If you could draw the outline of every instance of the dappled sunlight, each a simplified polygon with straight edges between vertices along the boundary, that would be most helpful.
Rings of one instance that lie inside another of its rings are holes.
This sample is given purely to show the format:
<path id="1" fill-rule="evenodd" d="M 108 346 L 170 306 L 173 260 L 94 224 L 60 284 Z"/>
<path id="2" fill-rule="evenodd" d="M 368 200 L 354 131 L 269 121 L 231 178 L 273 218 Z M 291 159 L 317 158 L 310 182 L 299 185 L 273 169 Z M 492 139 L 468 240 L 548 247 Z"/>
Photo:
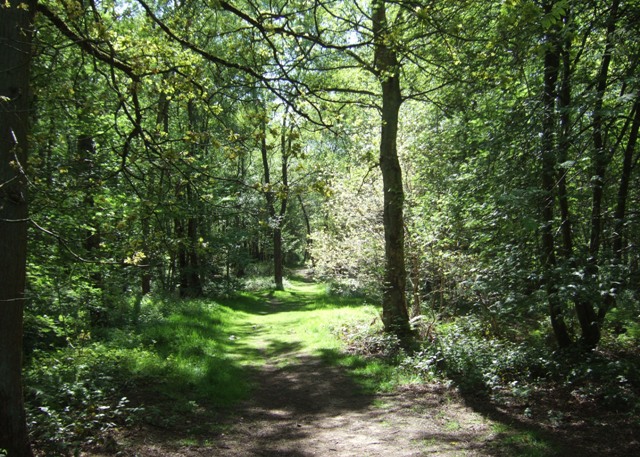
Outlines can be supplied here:
<path id="1" fill-rule="evenodd" d="M 115 341 L 120 347 L 109 368 L 109 376 L 122 383 L 118 388 L 138 415 L 139 430 L 117 437 L 135 456 L 289 456 L 298 457 L 336 455 L 343 457 L 392 456 L 514 455 L 510 448 L 523 455 L 552 456 L 559 450 L 554 436 L 488 404 L 448 386 L 417 381 L 380 354 L 363 355 L 346 349 L 343 337 L 356 329 L 374 330 L 379 310 L 365 303 L 328 296 L 322 286 L 295 283 L 291 291 L 246 293 L 221 301 L 196 300 L 145 304 L 163 308 L 162 313 L 142 309 L 151 317 L 138 324 L 135 333 L 117 332 Z M 122 348 L 124 338 L 129 338 L 128 348 Z M 92 357 L 105 361 L 98 351 Z"/>
<path id="2" fill-rule="evenodd" d="M 175 438 L 195 440 L 203 430 L 203 411 L 215 412 L 207 406 L 206 393 L 214 397 L 242 379 L 252 387 L 251 396 L 226 413 L 230 415 L 221 422 L 230 426 L 229 432 L 218 436 L 220 446 L 215 455 L 263 455 L 294 456 L 323 455 L 326 450 L 346 456 L 360 456 L 363 449 L 378 449 L 376 456 L 394 452 L 397 447 L 419 451 L 435 446 L 453 454 L 482 446 L 488 430 L 470 429 L 459 444 L 461 430 L 446 430 L 446 420 L 440 429 L 429 434 L 420 428 L 430 429 L 431 409 L 440 406 L 434 395 L 399 397 L 390 394 L 382 404 L 377 397 L 380 391 L 392 392 L 398 381 L 391 366 L 379 361 L 345 353 L 337 335 L 343 326 L 370 323 L 377 317 L 377 310 L 360 302 L 327 296 L 321 286 L 303 284 L 289 291 L 243 294 L 224 301 L 224 317 L 215 330 L 208 331 L 184 314 L 170 320 L 175 326 L 176 345 L 183 357 L 178 376 L 198 408 L 189 409 L 189 401 L 183 403 L 183 415 L 201 417 L 200 427 L 179 427 Z M 224 357 L 210 358 L 203 364 L 198 355 L 204 353 L 207 360 L 207 347 L 222 351 Z M 423 415 L 416 416 L 416 405 L 422 405 Z M 219 397 L 210 405 L 221 404 Z M 210 423 L 209 430 L 214 430 L 217 425 Z M 188 340 L 197 346 L 190 348 Z M 204 384 L 212 388 L 201 390 Z"/>
<path id="3" fill-rule="evenodd" d="M 326 285 L 319 283 L 308 283 L 294 280 L 290 280 L 285 291 L 268 290 L 255 293 L 241 292 L 230 298 L 220 300 L 220 302 L 231 309 L 249 314 L 267 315 L 295 311 L 311 311 L 323 309 L 350 308 L 358 308 L 372 306 L 361 298 L 353 297 L 344 297 L 327 294 Z"/>
<path id="4" fill-rule="evenodd" d="M 199 300 L 179 303 L 167 317 L 141 323 L 138 329 L 140 345 L 126 356 L 121 368 L 130 373 L 117 376 L 131 379 L 126 391 L 135 404 L 145 405 L 155 412 L 155 407 L 170 399 L 173 408 L 181 414 L 193 404 L 217 407 L 232 404 L 246 397 L 257 371 L 271 363 L 272 375 L 282 375 L 280 391 L 304 389 L 302 381 L 306 379 L 309 384 L 308 391 L 320 378 L 321 364 L 327 361 L 326 351 L 335 351 L 339 344 L 332 332 L 334 327 L 345 320 L 368 319 L 373 310 L 366 307 L 351 306 L 336 314 L 340 306 L 326 302 L 321 306 L 314 305 L 314 296 L 324 298 L 324 286 L 294 282 L 291 291 L 253 294 L 243 293 L 218 303 Z M 287 367 L 299 365 L 301 357 L 315 357 L 314 368 L 297 377 L 286 371 Z M 171 421 L 172 411 L 168 411 L 159 418 L 149 417 L 151 423 Z"/>

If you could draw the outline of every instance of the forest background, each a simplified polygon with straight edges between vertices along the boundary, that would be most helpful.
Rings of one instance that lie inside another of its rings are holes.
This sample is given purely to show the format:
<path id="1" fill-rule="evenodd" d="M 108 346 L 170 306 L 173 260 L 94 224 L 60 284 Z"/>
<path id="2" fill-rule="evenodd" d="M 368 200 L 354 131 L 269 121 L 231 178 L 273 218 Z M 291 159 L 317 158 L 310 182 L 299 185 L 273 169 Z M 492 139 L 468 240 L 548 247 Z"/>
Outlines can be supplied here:
<path id="1" fill-rule="evenodd" d="M 39 374 L 27 378 L 28 417 L 22 412 L 22 346 L 27 370 L 58 371 L 52 360 L 65 360 L 138 323 L 152 297 L 227 296 L 256 283 L 258 277 L 273 276 L 268 286 L 284 289 L 286 267 L 306 265 L 336 293 L 363 297 L 381 305 L 383 329 L 409 351 L 411 364 L 426 376 L 465 374 L 468 385 L 491 389 L 521 379 L 553 379 L 592 386 L 576 388 L 577 395 L 637 411 L 640 205 L 637 138 L 640 125 L 640 2 L 616 0 L 392 1 L 107 1 L 46 0 L 38 2 L 4 1 L 0 7 L 1 42 L 0 283 L 0 406 L 0 447 L 27 456 L 26 422 L 39 423 L 64 412 L 50 410 L 29 387 Z"/>

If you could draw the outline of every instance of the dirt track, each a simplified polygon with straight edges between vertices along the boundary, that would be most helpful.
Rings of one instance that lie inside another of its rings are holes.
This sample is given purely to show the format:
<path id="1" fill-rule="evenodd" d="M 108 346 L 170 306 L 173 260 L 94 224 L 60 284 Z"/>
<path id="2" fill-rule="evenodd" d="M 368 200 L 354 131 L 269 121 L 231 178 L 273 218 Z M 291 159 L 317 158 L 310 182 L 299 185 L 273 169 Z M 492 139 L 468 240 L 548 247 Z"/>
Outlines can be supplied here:
<path id="1" fill-rule="evenodd" d="M 435 386 L 407 388 L 393 394 L 371 396 L 361 393 L 361 389 L 339 368 L 329 367 L 313 357 L 299 356 L 296 363 L 280 368 L 273 364 L 268 364 L 256 373 L 257 390 L 252 398 L 235 411 L 230 428 L 214 437 L 202 437 L 202 444 L 178 446 L 169 444 L 158 435 L 152 436 L 125 451 L 122 455 L 155 456 L 271 456 L 294 457 L 336 456 L 343 457 L 401 457 L 465 455 L 473 456 L 496 455 L 487 451 L 494 435 L 490 423 L 480 415 L 461 405 L 447 389 Z"/>

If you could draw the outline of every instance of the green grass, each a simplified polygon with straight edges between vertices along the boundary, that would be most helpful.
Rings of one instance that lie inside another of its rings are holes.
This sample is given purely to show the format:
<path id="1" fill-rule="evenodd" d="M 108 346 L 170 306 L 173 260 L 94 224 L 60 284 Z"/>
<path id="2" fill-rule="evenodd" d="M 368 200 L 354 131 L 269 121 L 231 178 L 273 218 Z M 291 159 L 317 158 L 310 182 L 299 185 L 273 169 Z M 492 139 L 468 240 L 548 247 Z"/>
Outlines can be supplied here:
<path id="1" fill-rule="evenodd" d="M 462 427 L 460 423 L 456 420 L 449 420 L 445 425 L 445 430 L 450 431 L 460 431 Z"/>
<path id="2" fill-rule="evenodd" d="M 529 457 L 546 457 L 560 455 L 559 450 L 548 440 L 540 436 L 536 431 L 530 430 L 519 430 L 511 427 L 503 423 L 494 423 L 491 430 L 497 435 L 492 446 L 501 451 L 501 455 L 507 455 Z"/>
<path id="3" fill-rule="evenodd" d="M 155 380 L 152 393 L 182 404 L 192 400 L 218 406 L 228 406 L 246 397 L 251 389 L 249 374 L 267 361 L 283 366 L 293 363 L 302 354 L 321 358 L 327 362 L 348 367 L 370 389 L 383 388 L 390 369 L 379 362 L 366 362 L 360 358 L 341 354 L 342 344 L 335 331 L 343 325 L 374 320 L 378 310 L 358 299 L 327 296 L 324 285 L 290 281 L 287 291 L 244 292 L 218 302 L 199 300 L 159 304 L 152 301 L 147 302 L 141 313 L 156 317 L 140 323 L 137 338 L 138 344 L 127 363 L 131 378 L 139 381 L 137 385 L 145 385 L 149 379 Z M 159 314 L 154 308 L 164 308 Z"/>
<path id="4" fill-rule="evenodd" d="M 318 356 L 322 348 L 336 348 L 340 345 L 335 338 L 333 330 L 342 324 L 374 318 L 378 312 L 371 306 L 364 303 L 360 300 L 326 296 L 323 285 L 292 282 L 288 291 L 273 291 L 254 294 L 243 293 L 238 298 L 224 302 L 226 306 L 238 313 L 239 331 L 246 330 L 243 334 L 249 338 L 251 343 L 258 344 L 272 340 L 295 341 L 307 352 Z M 254 325 L 260 332 L 253 332 L 247 329 L 255 330 Z"/>
<path id="5" fill-rule="evenodd" d="M 123 329 L 110 329 L 98 339 L 85 334 L 82 340 L 60 350 L 35 354 L 27 371 L 28 399 L 31 421 L 49 426 L 36 429 L 33 434 L 37 447 L 60 451 L 75 447 L 124 419 L 140 417 L 147 423 L 169 430 L 185 444 L 194 443 L 201 437 L 224 431 L 225 423 L 216 419 L 215 415 L 251 395 L 253 375 L 266 363 L 284 367 L 298 362 L 300 356 L 316 358 L 329 365 L 343 367 L 366 394 L 392 390 L 398 385 L 417 381 L 413 374 L 381 359 L 364 357 L 344 353 L 344 343 L 337 335 L 362 335 L 376 343 L 383 341 L 370 327 L 375 321 L 379 325 L 379 311 L 362 299 L 330 296 L 323 285 L 290 280 L 286 291 L 243 292 L 222 300 L 182 300 L 151 298 L 143 300 L 136 325 Z M 520 455 L 540 456 L 551 455 L 553 450 L 533 433 L 505 429 L 496 430 L 496 446 L 501 449 L 517 449 Z M 446 429 L 454 432 L 460 429 L 460 423 L 449 422 Z M 92 411 L 104 411 L 104 420 L 98 418 Z M 145 410 L 137 417 L 136 406 L 142 406 Z M 129 402 L 122 402 L 122 396 L 128 397 Z"/>
<path id="6" fill-rule="evenodd" d="M 141 314 L 153 317 L 140 321 L 136 345 L 131 349 L 130 357 L 123 365 L 128 373 L 120 375 L 130 379 L 132 384 L 131 397 L 138 396 L 144 404 L 159 405 L 148 410 L 147 420 L 162 427 L 176 427 L 186 413 L 196 414 L 200 405 L 209 408 L 228 407 L 248 397 L 252 389 L 252 374 L 267 362 L 282 367 L 296 363 L 300 355 L 315 357 L 328 364 L 345 367 L 366 393 L 392 389 L 397 380 L 393 376 L 394 368 L 379 361 L 343 354 L 343 343 L 337 336 L 342 326 L 370 324 L 378 315 L 376 308 L 358 299 L 329 296 L 324 285 L 291 281 L 286 291 L 243 292 L 220 301 L 195 300 L 183 302 L 163 303 L 148 301 Z M 116 345 L 122 345 L 121 338 L 117 338 Z"/>
<path id="7" fill-rule="evenodd" d="M 28 387 L 27 404 L 34 429 L 33 434 L 36 447 L 55 453 L 77 446 L 115 424 L 138 417 L 155 426 L 191 434 L 210 434 L 222 425 L 215 417 L 220 408 L 230 407 L 249 396 L 252 389 L 252 375 L 266 363 L 284 366 L 295 363 L 299 355 L 315 357 L 328 363 L 348 367 L 367 389 L 377 390 L 389 376 L 382 364 L 342 354 L 342 342 L 335 336 L 342 325 L 373 321 L 378 310 L 359 299 L 328 296 L 323 285 L 290 280 L 286 291 L 244 292 L 223 300 L 178 300 L 167 298 L 147 297 L 142 301 L 135 325 L 125 328 L 102 329 L 98 337 L 85 332 L 67 347 L 52 351 L 33 353 L 26 374 Z M 101 411 L 100 419 L 91 411 Z M 140 415 L 139 406 L 145 408 Z"/>

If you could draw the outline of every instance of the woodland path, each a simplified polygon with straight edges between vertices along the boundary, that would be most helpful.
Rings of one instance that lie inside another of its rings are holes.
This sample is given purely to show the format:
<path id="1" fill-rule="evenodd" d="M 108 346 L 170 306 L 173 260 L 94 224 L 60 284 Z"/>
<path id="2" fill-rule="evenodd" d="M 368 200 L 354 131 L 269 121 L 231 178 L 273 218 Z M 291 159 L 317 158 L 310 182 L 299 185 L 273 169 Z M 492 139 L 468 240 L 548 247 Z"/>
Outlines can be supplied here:
<path id="1" fill-rule="evenodd" d="M 490 442 L 495 435 L 491 422 L 461 403 L 448 388 L 433 385 L 407 388 L 388 394 L 367 395 L 347 374 L 343 368 L 330 366 L 320 358 L 300 352 L 294 343 L 287 348 L 280 348 L 276 356 L 268 357 L 265 364 L 253 373 L 255 389 L 250 399 L 233 409 L 232 417 L 219 418 L 229 426 L 215 436 L 200 436 L 200 443 L 178 445 L 167 442 L 165 434 L 146 436 L 146 443 L 140 443 L 123 455 L 154 456 L 210 456 L 233 457 L 249 456 L 320 457 L 328 456 L 345 457 L 473 456 L 496 455 L 490 451 Z"/>
<path id="2" fill-rule="evenodd" d="M 82 454 L 97 457 L 111 455 L 149 457 L 208 456 L 232 457 L 255 456 L 309 457 L 388 457 L 455 456 L 584 455 L 589 453 L 571 454 L 537 447 L 536 443 L 509 440 L 514 430 L 511 424 L 507 427 L 493 415 L 480 412 L 482 408 L 467 405 L 464 398 L 453 389 L 442 385 L 410 385 L 390 393 L 366 394 L 344 368 L 327 363 L 322 356 L 312 355 L 293 339 L 286 342 L 272 339 L 273 334 L 260 328 L 261 317 L 256 317 L 243 336 L 245 348 L 251 347 L 263 354 L 263 363 L 250 371 L 254 389 L 250 398 L 231 409 L 223 410 L 203 407 L 196 413 L 185 414 L 183 423 L 169 430 L 148 427 L 127 431 L 117 437 L 117 452 Z M 269 307 L 276 307 L 280 304 L 275 300 L 269 302 Z M 288 328 L 279 328 L 279 332 L 287 333 Z"/>
<path id="3" fill-rule="evenodd" d="M 275 355 L 269 356 L 274 341 L 264 340 L 258 330 L 253 337 L 266 358 L 265 363 L 254 375 L 255 393 L 237 413 L 236 426 L 223 436 L 214 455 L 227 456 L 272 456 L 295 457 L 327 456 L 354 457 L 382 457 L 436 455 L 484 455 L 480 450 L 484 441 L 491 435 L 490 426 L 482 417 L 450 401 L 445 409 L 441 406 L 447 402 L 447 392 L 438 388 L 409 389 L 391 394 L 368 395 L 342 368 L 329 365 L 320 358 L 301 351 L 295 341 L 279 347 Z M 280 305 L 277 300 L 271 300 L 269 305 L 275 309 Z"/>
<path id="4" fill-rule="evenodd" d="M 409 389 L 386 395 L 364 395 L 358 386 L 338 368 L 328 366 L 313 357 L 298 356 L 298 363 L 282 368 L 269 364 L 260 373 L 260 387 L 253 399 L 245 405 L 237 425 L 229 434 L 224 436 L 215 453 L 202 453 L 193 455 L 312 457 L 310 456 L 375 457 L 473 455 L 488 455 L 482 449 L 492 435 L 490 424 L 479 415 L 464 407 L 448 396 L 446 390 L 437 388 Z"/>

